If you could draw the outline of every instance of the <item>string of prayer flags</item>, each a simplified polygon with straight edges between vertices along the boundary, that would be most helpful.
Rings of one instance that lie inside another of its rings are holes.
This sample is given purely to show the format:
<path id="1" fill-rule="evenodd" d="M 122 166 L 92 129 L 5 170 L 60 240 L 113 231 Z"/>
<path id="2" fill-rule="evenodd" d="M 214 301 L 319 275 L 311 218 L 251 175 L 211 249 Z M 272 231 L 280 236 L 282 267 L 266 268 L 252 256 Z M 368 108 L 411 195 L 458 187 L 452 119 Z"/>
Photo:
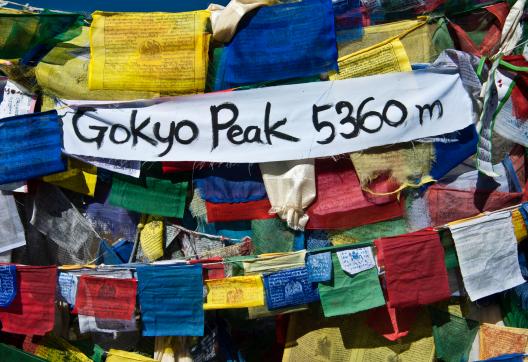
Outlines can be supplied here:
<path id="1" fill-rule="evenodd" d="M 319 296 L 317 291 L 317 287 L 309 281 L 306 267 L 283 270 L 274 273 L 264 274 L 263 278 L 264 282 L 267 305 L 268 309 L 271 310 L 311 303 L 319 300 Z"/>
<path id="2" fill-rule="evenodd" d="M 326 282 L 332 280 L 332 261 L 331 252 L 323 252 L 321 253 L 308 254 L 306 258 L 306 266 L 308 273 L 308 278 L 309 282 L 313 283 L 318 282 Z"/>
<path id="3" fill-rule="evenodd" d="M 12 303 L 16 296 L 18 288 L 17 289 L 16 265 L 0 265 L 0 307 L 3 308 L 8 307 Z"/>
<path id="4" fill-rule="evenodd" d="M 335 161 L 331 159 L 315 159 L 317 199 L 310 205 L 307 211 L 309 218 L 307 229 L 344 229 L 391 219 L 403 216 L 402 205 L 390 198 L 384 198 L 384 204 L 380 204 L 369 201 L 363 192 L 357 175 L 350 160 L 342 158 Z"/>
<path id="5" fill-rule="evenodd" d="M 20 265 L 16 267 L 18 292 L 13 302 L 6 308 L 0 308 L 0 319 L 3 332 L 30 335 L 43 335 L 52 330 L 54 326 L 55 314 L 55 301 L 57 278 L 57 268 L 54 266 L 47 267 L 31 266 L 24 266 Z"/>
<path id="6" fill-rule="evenodd" d="M 108 202 L 112 205 L 141 213 L 163 216 L 182 218 L 184 213 L 188 182 L 184 182 L 174 183 L 168 180 L 159 179 L 152 177 L 147 177 L 144 179 L 137 179 L 127 176 L 114 174 L 112 178 L 112 186 L 109 197 Z"/>
<path id="7" fill-rule="evenodd" d="M 143 362 L 156 362 L 157 360 L 150 358 L 144 356 L 136 353 L 119 350 L 114 349 L 110 349 L 107 355 L 106 362 L 136 362 L 134 361 Z"/>
<path id="8" fill-rule="evenodd" d="M 138 288 L 139 301 L 141 312 L 143 331 L 143 336 L 203 336 L 204 330 L 202 266 L 198 264 L 187 266 L 142 266 L 137 268 Z"/>
<path id="9" fill-rule="evenodd" d="M 83 275 L 79 279 L 75 307 L 78 314 L 95 317 L 101 319 L 114 319 L 129 320 L 133 317 L 136 304 L 136 279 L 126 279 L 112 278 Z"/>
<path id="10" fill-rule="evenodd" d="M 512 288 L 525 282 L 520 270 L 518 260 L 517 243 L 512 224 L 511 213 L 507 211 L 502 211 L 451 224 L 449 226 L 455 245 L 465 288 L 472 301 Z"/>
<path id="11" fill-rule="evenodd" d="M 519 328 L 503 327 L 487 323 L 483 323 L 480 327 L 479 335 L 480 343 L 480 349 L 479 358 L 482 359 L 497 357 L 504 354 L 517 353 L 528 353 L 528 330 Z"/>
<path id="12" fill-rule="evenodd" d="M 336 254 L 332 252 L 333 275 L 333 279 L 327 282 L 319 283 L 318 288 L 322 306 L 325 317 L 330 317 L 354 313 L 378 307 L 385 304 L 385 301 L 378 276 L 378 272 L 376 267 L 358 273 L 354 275 L 350 275 L 343 270 Z"/>
<path id="13" fill-rule="evenodd" d="M 17 210 L 16 203 L 13 194 L 4 191 L 0 191 L 0 253 L 8 251 L 26 245 L 26 238 L 24 232 L 24 228 Z"/>
<path id="14" fill-rule="evenodd" d="M 378 251 L 378 262 L 384 267 L 388 298 L 391 307 L 402 308 L 430 304 L 443 300 L 448 299 L 451 295 L 444 259 L 444 251 L 438 233 L 433 230 L 422 230 L 410 234 L 378 239 L 374 242 Z"/>
<path id="15" fill-rule="evenodd" d="M 209 20 L 209 11 L 202 11 L 171 13 L 112 13 L 99 11 L 94 13 L 90 31 L 90 42 L 91 58 L 89 72 L 89 89 L 108 89 L 165 92 L 179 94 L 204 93 L 210 35 L 207 31 L 207 24 Z"/>
<path id="16" fill-rule="evenodd" d="M 233 39 L 224 47 L 216 90 L 225 89 L 262 82 L 295 78 L 317 75 L 332 70 L 337 70 L 337 52 L 332 5 L 331 0 L 309 0 L 300 2 L 279 4 L 258 9 L 254 15 L 243 18 Z M 295 21 L 291 21 L 291 16 L 295 16 Z M 320 14 L 315 18 L 313 14 Z"/>
<path id="17" fill-rule="evenodd" d="M 233 277 L 222 279 L 207 280 L 205 284 L 207 288 L 207 302 L 202 306 L 206 310 L 216 309 L 239 308 L 256 307 L 264 305 L 264 292 L 261 275 L 245 276 Z"/>
<path id="18" fill-rule="evenodd" d="M 281 219 L 286 221 L 289 227 L 295 230 L 304 230 L 308 220 L 308 216 L 303 211 L 312 203 L 316 196 L 314 160 L 300 160 L 298 161 L 290 161 L 261 163 L 260 167 L 268 196 L 272 207 L 269 211 L 271 213 L 276 213 Z"/>
<path id="19" fill-rule="evenodd" d="M 252 201 L 257 201 L 266 198 L 266 191 L 258 165 L 254 164 L 238 164 L 228 167 L 220 166 L 200 171 L 198 175 L 193 177 L 196 187 L 200 190 L 200 194 L 203 199 L 209 202 L 216 203 L 240 203 Z"/>
<path id="20" fill-rule="evenodd" d="M 65 165 L 61 157 L 62 139 L 61 123 L 55 110 L 49 112 L 29 114 L 0 119 L 0 159 L 3 166 L 0 175 L 0 184 L 26 180 L 66 170 Z"/>
<path id="21" fill-rule="evenodd" d="M 474 340 L 479 330 L 479 322 L 454 315 L 446 311 L 438 309 L 430 306 L 429 310 L 433 326 L 433 333 L 435 344 L 435 353 L 437 358 L 447 361 L 469 361 L 469 355 Z"/>

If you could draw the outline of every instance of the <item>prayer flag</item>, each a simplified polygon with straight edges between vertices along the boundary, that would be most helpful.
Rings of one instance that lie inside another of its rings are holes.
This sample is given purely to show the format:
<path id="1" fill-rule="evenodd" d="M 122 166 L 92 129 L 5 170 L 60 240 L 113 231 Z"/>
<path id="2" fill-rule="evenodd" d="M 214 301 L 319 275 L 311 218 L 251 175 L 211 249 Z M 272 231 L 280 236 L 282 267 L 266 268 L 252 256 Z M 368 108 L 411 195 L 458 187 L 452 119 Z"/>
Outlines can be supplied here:
<path id="1" fill-rule="evenodd" d="M 138 282 L 138 291 L 144 336 L 203 336 L 204 330 L 203 294 L 202 269 L 201 265 L 192 265 L 190 266 L 142 266 L 137 268 Z"/>
<path id="2" fill-rule="evenodd" d="M 289 269 L 263 275 L 264 281 L 265 291 L 268 309 L 271 310 L 287 307 L 295 306 L 314 302 L 320 300 L 316 286 L 309 281 L 307 268 L 303 267 L 301 268 Z"/>
<path id="3" fill-rule="evenodd" d="M 261 276 L 258 275 L 254 276 L 243 276 L 211 280 L 206 280 L 207 294 L 207 301 L 203 306 L 205 310 L 215 309 L 238 308 L 256 307 L 264 305 L 264 291 Z"/>
<path id="4" fill-rule="evenodd" d="M 2 331 L 10 333 L 32 335 L 43 335 L 52 330 L 54 326 L 55 316 L 55 302 L 57 278 L 57 268 L 54 266 L 47 267 L 33 266 L 26 266 L 18 265 L 17 270 L 18 292 L 13 302 L 6 308 L 0 308 L 0 319 L 2 326 Z"/>
<path id="5" fill-rule="evenodd" d="M 0 307 L 3 308 L 8 307 L 14 300 L 17 294 L 17 290 L 16 265 L 0 265 Z"/>

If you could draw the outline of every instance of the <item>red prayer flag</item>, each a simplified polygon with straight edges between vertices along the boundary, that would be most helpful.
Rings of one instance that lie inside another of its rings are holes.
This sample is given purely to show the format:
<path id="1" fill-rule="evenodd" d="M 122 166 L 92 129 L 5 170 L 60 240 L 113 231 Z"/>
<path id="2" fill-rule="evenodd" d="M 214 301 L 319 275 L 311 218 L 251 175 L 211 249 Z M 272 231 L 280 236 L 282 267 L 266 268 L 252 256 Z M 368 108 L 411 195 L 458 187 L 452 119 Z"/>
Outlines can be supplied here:
<path id="1" fill-rule="evenodd" d="M 57 266 L 21 266 L 17 265 L 17 275 L 18 291 L 14 301 L 8 308 L 0 308 L 0 320 L 2 324 L 2 331 L 10 333 L 29 335 L 43 335 L 52 330 L 54 326 L 55 316 L 55 298 L 57 279 Z"/>
<path id="2" fill-rule="evenodd" d="M 360 183 L 350 159 L 340 159 L 336 161 L 329 159 L 316 159 L 315 164 L 317 197 L 307 210 L 309 220 L 306 229 L 345 229 L 401 217 L 403 213 L 403 205 L 388 197 L 384 197 L 384 204 L 379 204 L 383 201 L 377 197 L 374 202 L 368 199 L 363 192 Z M 377 185 L 376 191 L 381 190 L 381 185 Z"/>
<path id="3" fill-rule="evenodd" d="M 213 203 L 206 201 L 207 215 L 207 220 L 209 223 L 218 222 L 223 222 L 260 219 L 267 219 L 274 218 L 276 214 L 270 214 L 271 205 L 268 199 L 264 199 L 262 200 L 238 203 Z"/>
<path id="4" fill-rule="evenodd" d="M 107 319 L 130 320 L 133 316 L 136 304 L 137 281 L 132 278 L 127 279 L 109 278 L 86 275 L 82 275 L 79 279 L 75 308 L 77 313 L 102 319 Z"/>
<path id="5" fill-rule="evenodd" d="M 444 258 L 444 252 L 438 233 L 431 229 L 427 229 L 408 234 L 377 239 L 375 243 L 379 253 L 378 259 L 384 267 L 388 300 L 391 307 L 398 308 L 412 307 L 434 303 L 449 298 L 451 294 L 448 282 L 448 276 Z"/>

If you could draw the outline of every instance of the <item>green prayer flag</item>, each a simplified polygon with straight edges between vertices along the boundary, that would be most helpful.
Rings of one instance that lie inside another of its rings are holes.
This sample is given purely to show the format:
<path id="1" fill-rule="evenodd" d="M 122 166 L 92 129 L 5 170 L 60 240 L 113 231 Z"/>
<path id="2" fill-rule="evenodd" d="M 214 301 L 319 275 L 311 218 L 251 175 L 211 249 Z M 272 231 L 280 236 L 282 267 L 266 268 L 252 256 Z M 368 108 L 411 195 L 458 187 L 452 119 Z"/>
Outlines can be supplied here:
<path id="1" fill-rule="evenodd" d="M 79 14 L 73 14 L 44 12 L 39 14 L 27 13 L 16 14 L 8 13 L 0 13 L 0 58 L 7 59 L 14 59 L 23 58 L 23 63 L 27 64 L 30 60 L 39 60 L 58 43 L 72 39 L 80 34 L 83 23 L 83 16 Z"/>
<path id="2" fill-rule="evenodd" d="M 363 225 L 343 231 L 331 231 L 329 234 L 329 238 L 333 245 L 338 245 L 362 242 L 372 241 L 379 238 L 405 234 L 408 232 L 408 226 L 406 220 L 402 218 L 389 220 L 371 224 Z"/>
<path id="3" fill-rule="evenodd" d="M 3 361 L 31 362 L 47 361 L 44 359 L 16 348 L 12 346 L 0 343 L 0 355 Z"/>
<path id="4" fill-rule="evenodd" d="M 370 269 L 353 275 L 351 275 L 343 271 L 336 253 L 332 253 L 333 274 L 333 278 L 330 282 L 319 283 L 318 288 L 325 317 L 329 317 L 355 313 L 385 305 L 385 300 L 382 291 L 376 267 Z"/>
<path id="5" fill-rule="evenodd" d="M 159 179 L 151 177 L 147 177 L 138 179 L 127 176 L 114 174 L 109 199 L 109 204 L 138 212 L 152 215 L 182 218 L 184 214 L 188 182 L 182 182 L 174 183 L 169 180 Z"/>
<path id="6" fill-rule="evenodd" d="M 473 342 L 479 329 L 479 322 L 459 317 L 438 309 L 430 307 L 430 314 L 433 327 L 433 334 L 435 345 L 436 357 L 440 360 L 447 362 L 457 362 L 468 361 L 471 348 Z"/>
<path id="7" fill-rule="evenodd" d="M 502 314 L 504 323 L 506 327 L 524 328 L 528 328 L 528 311 L 523 310 L 521 306 L 521 301 L 517 294 L 513 290 L 509 290 L 501 295 L 500 304 Z"/>
<path id="8" fill-rule="evenodd" d="M 277 218 L 273 219 L 253 220 L 252 219 L 251 226 L 253 233 L 252 244 L 254 248 L 254 254 L 259 254 L 279 252 L 289 252 L 293 250 L 294 239 L 295 235 L 293 231 L 287 227 L 286 223 Z"/>

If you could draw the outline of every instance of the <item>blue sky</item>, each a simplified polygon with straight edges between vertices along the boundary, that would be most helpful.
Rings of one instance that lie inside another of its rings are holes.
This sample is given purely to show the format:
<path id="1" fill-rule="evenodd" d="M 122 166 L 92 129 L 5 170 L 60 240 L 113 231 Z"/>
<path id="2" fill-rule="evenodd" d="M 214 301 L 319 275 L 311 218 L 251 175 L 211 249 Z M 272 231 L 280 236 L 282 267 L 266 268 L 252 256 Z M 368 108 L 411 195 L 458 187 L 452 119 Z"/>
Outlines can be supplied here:
<path id="1" fill-rule="evenodd" d="M 24 3 L 29 2 L 31 6 L 68 11 L 78 11 L 91 13 L 96 10 L 117 11 L 170 11 L 174 12 L 196 10 L 204 9 L 212 2 L 225 5 L 229 0 L 27 0 L 16 2 Z"/>

